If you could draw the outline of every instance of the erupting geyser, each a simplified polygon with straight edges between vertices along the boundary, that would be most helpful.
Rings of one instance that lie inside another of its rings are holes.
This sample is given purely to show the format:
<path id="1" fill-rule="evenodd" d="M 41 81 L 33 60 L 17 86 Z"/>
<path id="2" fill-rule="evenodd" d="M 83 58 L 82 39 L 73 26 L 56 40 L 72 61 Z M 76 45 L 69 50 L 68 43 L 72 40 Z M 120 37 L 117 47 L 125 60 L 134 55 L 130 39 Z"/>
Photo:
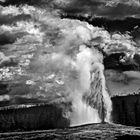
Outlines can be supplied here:
<path id="1" fill-rule="evenodd" d="M 63 39 L 58 40 L 58 45 L 54 52 L 52 53 L 47 65 L 48 65 L 51 70 L 57 75 L 61 75 L 61 79 L 64 83 L 66 91 L 65 92 L 66 96 L 65 97 L 66 102 L 69 101 L 72 103 L 71 111 L 68 116 L 71 122 L 71 126 L 73 126 L 91 123 L 98 123 L 106 121 L 108 122 L 110 121 L 111 107 L 111 101 L 106 89 L 106 86 L 104 74 L 103 58 L 102 54 L 98 49 L 94 47 L 95 40 L 91 39 L 96 38 L 96 34 L 100 33 L 103 30 L 97 29 L 100 31 L 94 33 L 95 28 L 87 24 L 80 25 L 80 21 L 77 27 L 77 24 L 71 24 L 75 27 L 68 27 L 65 29 L 61 30 L 62 36 L 63 34 Z"/>
<path id="2" fill-rule="evenodd" d="M 111 105 L 111 101 L 108 94 L 106 90 L 105 80 L 104 73 L 104 67 L 102 63 L 102 55 L 94 48 L 89 48 L 85 46 L 87 45 L 81 45 L 79 50 L 81 51 L 77 54 L 76 66 L 77 64 L 79 75 L 79 86 L 74 88 L 73 105 L 73 111 L 71 117 L 71 124 L 72 126 L 90 123 L 98 123 L 106 121 L 108 122 L 110 121 Z"/>

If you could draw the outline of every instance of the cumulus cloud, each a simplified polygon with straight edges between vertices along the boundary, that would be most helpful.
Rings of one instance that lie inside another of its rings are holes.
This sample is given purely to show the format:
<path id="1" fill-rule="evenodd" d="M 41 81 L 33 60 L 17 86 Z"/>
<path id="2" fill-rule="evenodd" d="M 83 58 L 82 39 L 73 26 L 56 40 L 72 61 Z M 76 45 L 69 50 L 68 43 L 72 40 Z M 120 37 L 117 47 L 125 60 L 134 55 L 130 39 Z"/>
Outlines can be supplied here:
<path id="1" fill-rule="evenodd" d="M 26 5 L 20 7 L 12 6 L 11 5 L 6 7 L 0 6 L 0 14 L 3 15 L 10 15 L 15 16 L 25 14 L 27 15 L 31 13 L 31 12 L 35 12 L 36 11 L 35 7 Z"/>
<path id="2" fill-rule="evenodd" d="M 0 2 L 5 2 L 7 0 L 0 0 Z"/>
<path id="3" fill-rule="evenodd" d="M 16 60 L 15 60 L 14 56 L 5 56 L 5 54 L 1 52 L 0 53 L 0 67 L 9 66 L 16 66 L 17 64 Z"/>
<path id="4" fill-rule="evenodd" d="M 118 5 L 119 3 L 124 4 L 131 6 L 140 7 L 140 1 L 138 0 L 108 0 L 106 4 L 106 6 L 110 6 L 113 7 Z"/>
<path id="5" fill-rule="evenodd" d="M 8 95 L 0 95 L 0 101 L 9 101 L 10 100 L 10 96 Z"/>

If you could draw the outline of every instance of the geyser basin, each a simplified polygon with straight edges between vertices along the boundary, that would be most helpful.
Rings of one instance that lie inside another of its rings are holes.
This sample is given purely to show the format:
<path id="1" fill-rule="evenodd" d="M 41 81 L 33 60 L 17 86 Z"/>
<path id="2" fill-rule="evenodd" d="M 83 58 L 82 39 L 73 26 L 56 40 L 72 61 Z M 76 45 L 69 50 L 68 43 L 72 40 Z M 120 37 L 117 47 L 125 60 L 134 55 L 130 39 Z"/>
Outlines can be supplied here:
<path id="1" fill-rule="evenodd" d="M 2 52 L 0 53 L 1 63 L 0 61 L 1 82 L 6 85 L 6 90 L 2 91 L 0 95 L 0 100 L 1 104 L 15 105 L 30 103 L 38 103 L 42 102 L 49 103 L 55 101 L 60 104 L 62 100 L 66 103 L 71 102 L 71 110 L 66 111 L 65 115 L 70 121 L 71 126 L 79 125 L 89 123 L 109 122 L 112 108 L 111 104 L 111 100 L 108 94 L 106 84 L 103 61 L 104 57 L 118 52 L 120 53 L 126 51 L 126 53 L 118 60 L 125 65 L 130 60 L 132 60 L 134 52 L 137 52 L 138 48 L 135 47 L 136 44 L 132 41 L 132 37 L 126 33 L 125 35 L 116 33 L 111 34 L 103 28 L 94 27 L 86 22 L 78 21 L 80 20 L 62 19 L 54 12 L 49 12 L 49 11 L 31 6 L 26 5 L 19 7 L 6 7 L 7 10 L 1 6 L 2 15 L 6 16 L 10 14 L 14 17 L 18 15 L 26 14 L 28 13 L 30 20 L 17 22 L 11 25 L 7 24 L 0 26 L 2 33 L 7 35 L 17 35 L 15 39 L 11 42 L 9 42 L 2 46 Z M 8 65 L 11 61 L 16 62 L 16 65 Z"/>
<path id="2" fill-rule="evenodd" d="M 98 139 L 103 140 L 124 140 L 125 138 L 130 139 L 139 140 L 140 138 L 140 130 L 139 132 L 138 128 L 125 126 L 114 124 L 109 124 L 105 123 L 107 124 L 95 124 L 82 126 L 78 127 L 63 129 L 48 130 L 38 131 L 24 132 L 20 132 L 4 133 L 0 134 L 0 139 L 6 140 L 11 138 L 16 140 L 20 139 L 21 140 L 29 139 L 27 140 L 42 140 L 47 139 L 56 140 L 66 140 L 64 139 L 71 140 L 76 140 L 74 139 L 80 140 L 85 139 L 89 140 L 94 139 L 94 140 Z"/>
<path id="3" fill-rule="evenodd" d="M 38 130 L 51 129 L 62 128 L 66 128 L 70 127 L 70 120 L 67 115 L 66 117 L 65 111 L 70 109 L 70 104 L 64 104 L 60 103 L 62 104 L 42 104 L 34 105 L 14 106 L 1 108 L 0 113 L 0 128 L 1 132 L 12 131 Z M 140 100 L 140 96 L 138 95 L 127 95 L 129 96 L 112 97 L 113 110 L 112 111 L 112 121 L 115 123 L 131 126 L 140 126 L 140 122 L 139 118 L 140 118 L 139 106 Z M 105 124 L 99 126 L 105 127 L 107 125 Z M 111 124 L 109 127 L 112 130 Z M 114 123 L 114 127 L 115 127 L 115 124 Z M 96 123 L 95 126 L 97 125 L 98 126 Z M 95 130 L 97 130 L 96 127 Z M 93 127 L 94 129 L 94 124 Z M 117 124 L 116 127 L 118 126 Z"/>

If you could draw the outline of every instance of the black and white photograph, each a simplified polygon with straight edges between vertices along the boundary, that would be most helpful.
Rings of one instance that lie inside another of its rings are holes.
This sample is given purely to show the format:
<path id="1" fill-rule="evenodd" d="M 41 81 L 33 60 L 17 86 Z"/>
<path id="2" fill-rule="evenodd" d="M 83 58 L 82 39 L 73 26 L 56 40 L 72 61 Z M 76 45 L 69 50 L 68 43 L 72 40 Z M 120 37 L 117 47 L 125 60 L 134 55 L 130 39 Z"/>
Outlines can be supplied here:
<path id="1" fill-rule="evenodd" d="M 0 140 L 126 140 L 140 140 L 140 0 L 0 0 Z"/>

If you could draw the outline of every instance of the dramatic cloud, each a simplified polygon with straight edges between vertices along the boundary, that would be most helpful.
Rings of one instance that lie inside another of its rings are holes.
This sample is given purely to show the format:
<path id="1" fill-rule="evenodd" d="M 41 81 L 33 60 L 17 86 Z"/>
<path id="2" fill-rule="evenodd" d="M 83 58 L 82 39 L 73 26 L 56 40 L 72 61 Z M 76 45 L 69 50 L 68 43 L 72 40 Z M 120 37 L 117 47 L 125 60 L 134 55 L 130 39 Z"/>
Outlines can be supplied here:
<path id="1" fill-rule="evenodd" d="M 115 6 L 119 4 L 119 3 L 131 6 L 139 7 L 140 5 L 140 1 L 138 0 L 108 0 L 106 4 L 108 6 L 114 7 Z"/>
<path id="2" fill-rule="evenodd" d="M 130 63 L 130 60 L 133 60 L 134 54 L 137 53 L 137 60 L 139 57 L 138 50 L 140 50 L 136 45 L 132 38 L 129 34 L 115 33 L 110 33 L 106 30 L 102 28 L 92 26 L 86 22 L 83 22 L 79 20 L 62 19 L 55 15 L 55 10 L 50 12 L 48 10 L 25 5 L 20 7 L 10 6 L 5 8 L 1 7 L 1 15 L 7 17 L 8 16 L 16 17 L 21 15 L 26 14 L 30 16 L 30 20 L 23 20 L 17 21 L 13 24 L 3 24 L 0 26 L 1 36 L 4 37 L 1 41 L 0 66 L 0 81 L 7 81 L 11 80 L 10 84 L 8 83 L 8 87 L 3 94 L 7 94 L 8 89 L 8 93 L 10 102 L 7 104 L 19 104 L 24 102 L 28 103 L 37 102 L 42 102 L 51 101 L 55 99 L 58 102 L 63 100 L 64 102 L 66 97 L 68 97 L 71 88 L 66 93 L 66 87 L 74 86 L 75 88 L 80 87 L 77 80 L 86 81 L 81 87 L 85 88 L 86 84 L 88 84 L 88 76 L 82 77 L 78 79 L 78 75 L 77 71 L 81 71 L 81 76 L 88 74 L 84 69 L 83 65 L 89 67 L 87 59 L 91 57 L 91 56 L 88 50 L 95 48 L 97 48 L 97 52 L 93 53 L 95 61 L 102 63 L 103 57 L 110 56 L 112 54 L 120 53 L 124 53 L 123 57 L 119 57 L 118 61 L 124 64 L 124 65 Z M 79 12 L 81 12 L 82 6 L 85 4 L 85 9 L 90 7 L 92 9 L 101 7 L 106 3 L 103 1 L 96 1 L 95 7 L 90 6 L 90 2 L 94 5 L 94 1 L 82 1 L 78 3 L 81 7 L 79 7 Z M 7 101 L 8 97 L 2 96 L 0 101 Z M 99 54 L 100 50 L 106 54 L 104 56 L 100 53 L 99 57 L 95 54 Z M 78 61 L 76 61 L 78 52 L 80 55 Z M 83 60 L 83 53 L 86 54 L 85 60 Z M 73 5 L 76 5 L 75 1 L 73 1 Z M 109 62 L 113 62 L 109 58 Z M 67 6 L 72 4 L 68 3 Z M 74 78 L 75 82 L 72 81 Z M 87 47 L 87 49 L 83 49 Z M 66 86 L 66 82 L 68 85 Z"/>
<path id="3" fill-rule="evenodd" d="M 93 16 L 106 17 L 113 19 L 117 18 L 122 19 L 126 17 L 135 17 L 139 18 L 140 16 L 140 1 L 138 0 L 66 0 L 68 1 L 62 0 L 27 0 L 29 1 L 23 0 L 2 0 L 0 3 L 3 5 L 7 6 L 8 5 L 15 5 L 26 4 L 38 6 L 44 6 L 48 8 L 58 9 L 63 11 L 68 14 L 81 14 L 83 15 L 88 14 Z M 15 9 L 11 7 L 12 9 L 10 10 L 9 8 L 9 11 L 13 11 L 13 14 L 18 13 L 17 8 L 15 8 Z M 6 8 L 7 11 L 6 14 L 8 11 Z"/>
<path id="4" fill-rule="evenodd" d="M 140 11 L 140 7 L 135 7 L 137 6 L 130 5 L 123 3 L 118 3 L 117 5 L 113 6 L 106 6 L 102 8 L 103 9 L 97 11 L 97 17 L 98 15 L 100 16 L 107 17 L 112 19 L 115 18 L 120 19 L 128 17 L 138 17 L 140 16 L 139 9 Z"/>

